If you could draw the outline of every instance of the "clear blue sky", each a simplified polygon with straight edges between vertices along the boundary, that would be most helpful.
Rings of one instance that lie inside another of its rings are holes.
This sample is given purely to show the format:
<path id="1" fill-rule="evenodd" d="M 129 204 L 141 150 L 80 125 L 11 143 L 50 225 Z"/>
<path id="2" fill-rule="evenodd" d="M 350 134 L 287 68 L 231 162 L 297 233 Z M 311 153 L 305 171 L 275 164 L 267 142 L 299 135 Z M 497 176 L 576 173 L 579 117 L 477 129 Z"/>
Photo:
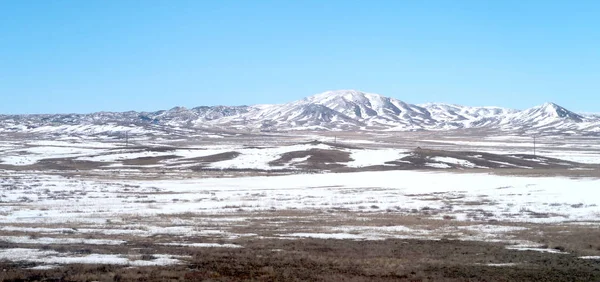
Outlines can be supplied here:
<path id="1" fill-rule="evenodd" d="M 0 0 L 0 113 L 41 113 L 146 110 L 168 109 L 174 106 L 233 105 L 287 102 L 332 89 L 355 89 L 391 96 L 410 103 L 443 102 L 477 106 L 492 105 L 521 109 L 552 101 L 576 111 L 600 112 L 600 1 L 504 0 L 373 0 L 219 0 L 163 0 Z"/>

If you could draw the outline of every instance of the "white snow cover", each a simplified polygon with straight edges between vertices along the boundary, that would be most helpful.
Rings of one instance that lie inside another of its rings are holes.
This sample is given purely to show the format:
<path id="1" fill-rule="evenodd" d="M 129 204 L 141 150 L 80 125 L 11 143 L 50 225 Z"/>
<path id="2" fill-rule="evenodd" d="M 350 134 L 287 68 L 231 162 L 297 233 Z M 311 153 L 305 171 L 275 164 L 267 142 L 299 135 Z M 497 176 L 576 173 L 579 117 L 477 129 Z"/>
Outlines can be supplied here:
<path id="1" fill-rule="evenodd" d="M 566 252 L 560 251 L 560 250 L 544 248 L 545 247 L 527 246 L 522 246 L 516 245 L 518 246 L 509 246 L 506 248 L 511 250 L 526 251 L 531 251 L 548 253 L 559 254 L 569 254 Z"/>
<path id="2" fill-rule="evenodd" d="M 173 256 L 165 255 L 152 255 L 156 258 L 152 260 L 132 260 L 122 255 L 106 254 L 96 254 L 82 255 L 82 256 L 70 253 L 61 253 L 54 251 L 44 251 L 36 249 L 18 248 L 14 248 L 12 249 L 0 249 L 0 260 L 21 261 L 49 264 L 112 264 L 138 266 L 150 266 L 171 265 L 180 263 L 180 260 L 173 258 Z"/>
<path id="3" fill-rule="evenodd" d="M 438 240 L 443 238 L 447 235 L 453 236 L 461 240 L 474 241 L 502 242 L 510 244 L 521 243 L 525 243 L 520 241 L 516 242 L 508 236 L 512 232 L 528 229 L 524 227 L 501 225 L 478 225 L 456 226 L 450 226 L 434 228 L 426 225 L 420 225 L 411 227 L 401 226 L 338 226 L 330 228 L 328 231 L 332 231 L 341 232 L 333 234 L 350 234 L 354 239 L 375 240 L 382 240 L 390 238 L 403 239 Z M 325 236 L 334 237 L 327 232 Z M 287 234 L 284 236 L 293 236 Z"/>
<path id="4" fill-rule="evenodd" d="M 141 127 L 125 126 L 106 124 L 101 125 L 97 124 L 79 124 L 75 125 L 63 124 L 62 125 L 52 126 L 53 125 L 41 126 L 36 128 L 30 129 L 24 129 L 24 131 L 35 133 L 51 133 L 74 134 L 82 134 L 89 135 L 103 133 L 123 133 L 127 132 L 130 134 L 139 134 L 156 133 L 157 131 L 145 129 Z"/>
<path id="5" fill-rule="evenodd" d="M 228 244 L 208 243 L 165 243 L 161 245 L 174 246 L 192 247 L 205 248 L 242 248 L 242 246 L 234 244 Z"/>
<path id="6" fill-rule="evenodd" d="M 466 173 L 407 171 L 365 172 L 337 174 L 332 173 L 262 177 L 152 180 L 100 180 L 52 175 L 1 171 L 0 186 L 11 187 L 0 194 L 0 221 L 0 231 L 20 233 L 41 233 L 36 236 L 0 236 L 0 241 L 27 245 L 58 244 L 115 245 L 127 243 L 119 235 L 129 235 L 143 237 L 162 234 L 176 237 L 175 241 L 160 241 L 162 245 L 204 248 L 241 248 L 238 244 L 196 243 L 199 237 L 221 238 L 228 240 L 257 234 L 238 234 L 221 226 L 242 226 L 248 219 L 246 213 L 269 210 L 332 211 L 338 209 L 376 215 L 392 210 L 396 213 L 410 213 L 414 210 L 428 210 L 437 212 L 433 219 L 450 215 L 461 221 L 473 220 L 473 213 L 486 213 L 484 220 L 500 220 L 502 224 L 483 224 L 427 229 L 417 225 L 405 226 L 356 226 L 344 225 L 315 229 L 281 230 L 276 237 L 282 239 L 311 238 L 362 240 L 380 240 L 391 238 L 439 239 L 445 234 L 455 235 L 462 240 L 480 240 L 511 243 L 510 249 L 562 253 L 557 250 L 547 249 L 529 242 L 509 242 L 511 233 L 527 229 L 511 222 L 569 223 L 597 224 L 600 211 L 600 180 L 595 178 L 529 177 L 501 176 L 479 173 Z M 0 260 L 26 261 L 45 264 L 41 268 L 70 263 L 97 263 L 139 266 L 148 265 L 165 265 L 179 263 L 180 257 L 165 255 L 155 255 L 155 259 L 149 260 L 118 254 L 79 254 L 18 248 L 0 250 Z M 184 213 L 202 215 L 199 220 L 211 227 L 199 228 L 195 222 L 178 219 L 160 221 L 169 215 Z M 88 239 L 86 234 L 103 235 L 108 239 Z M 71 228 L 56 228 L 85 222 L 85 227 Z M 154 221 L 130 221 L 130 218 L 153 218 Z M 133 189 L 134 194 L 124 188 Z"/>
<path id="7" fill-rule="evenodd" d="M 235 150 L 241 153 L 241 155 L 231 160 L 227 160 L 213 163 L 210 167 L 215 168 L 224 169 L 231 168 L 248 168 L 269 170 L 274 168 L 269 165 L 269 162 L 276 160 L 284 153 L 296 151 L 303 151 L 313 149 L 331 149 L 330 145 L 320 144 L 317 145 L 305 144 L 300 145 L 284 146 L 272 148 L 258 148 Z M 295 161 L 299 161 L 297 158 Z"/>
<path id="8" fill-rule="evenodd" d="M 51 238 L 47 237 L 37 238 L 33 238 L 22 236 L 0 236 L 0 241 L 3 241 L 11 243 L 30 244 L 77 244 L 100 245 L 118 245 L 126 243 L 126 241 L 120 240 L 95 239 L 73 238 Z"/>
<path id="9" fill-rule="evenodd" d="M 519 265 L 516 263 L 489 263 L 484 265 L 487 265 L 485 266 L 502 267 L 509 267 Z"/>
<path id="10" fill-rule="evenodd" d="M 365 237 L 357 235 L 344 233 L 293 233 L 289 234 L 283 234 L 279 236 L 290 237 L 301 237 L 308 238 L 329 239 L 354 239 L 356 240 L 365 239 Z"/>
<path id="11" fill-rule="evenodd" d="M 378 165 L 382 165 L 390 161 L 394 161 L 402 158 L 411 154 L 406 153 L 401 150 L 393 149 L 366 149 L 364 150 L 352 150 L 351 157 L 354 161 L 347 163 L 347 166 L 352 167 L 364 167 Z"/>
<path id="12" fill-rule="evenodd" d="M 242 146 L 228 145 L 218 145 L 204 146 L 200 148 L 194 148 L 163 150 L 158 151 L 133 148 L 91 148 L 87 146 L 74 145 L 59 141 L 53 142 L 36 142 L 37 145 L 30 147 L 8 147 L 0 152 L 0 163 L 20 166 L 34 164 L 42 159 L 71 158 L 81 161 L 105 162 L 108 167 L 127 167 L 120 162 L 128 160 L 146 157 L 161 157 L 168 156 L 173 158 L 163 160 L 152 166 L 157 167 L 168 165 L 183 167 L 187 167 L 199 164 L 192 159 L 230 152 L 237 152 L 241 154 L 233 159 L 211 163 L 208 167 L 220 169 L 238 168 L 243 169 L 257 169 L 268 170 L 286 168 L 298 163 L 306 161 L 309 157 L 292 159 L 282 167 L 272 167 L 269 163 L 280 158 L 282 154 L 295 151 L 307 151 L 312 149 L 337 150 L 349 152 L 353 161 L 346 163 L 350 167 L 360 167 L 376 165 L 382 165 L 386 162 L 393 161 L 408 155 L 404 150 L 394 149 L 353 149 L 337 148 L 324 144 L 308 144 L 286 145 L 270 147 L 247 148 Z"/>
<path id="13" fill-rule="evenodd" d="M 447 168 L 451 168 L 451 166 L 447 164 L 443 163 L 426 163 L 425 166 L 436 168 L 446 169 Z"/>
<path id="14" fill-rule="evenodd" d="M 30 147 L 22 149 L 4 152 L 0 156 L 0 163 L 12 165 L 29 165 L 34 164 L 40 160 L 51 158 L 61 158 L 82 156 L 92 154 L 100 153 L 102 150 L 86 148 L 74 147 L 52 146 L 39 146 L 37 147 Z"/>
<path id="15" fill-rule="evenodd" d="M 466 160 L 464 160 L 448 157 L 433 157 L 432 160 L 445 163 L 455 164 L 459 165 L 463 167 L 472 168 L 479 167 L 474 164 L 473 163 Z"/>
<path id="16" fill-rule="evenodd" d="M 0 212 L 6 215 L 0 218 L 0 222 L 36 222 L 85 221 L 98 222 L 124 214 L 152 215 L 191 212 L 218 213 L 237 210 L 229 207 L 242 207 L 246 210 L 291 209 L 319 210 L 340 207 L 358 211 L 366 208 L 375 211 L 400 208 L 405 210 L 425 208 L 440 209 L 450 204 L 454 207 L 451 211 L 441 211 L 440 217 L 447 212 L 465 220 L 474 207 L 466 202 L 487 202 L 475 207 L 492 215 L 486 219 L 517 221 L 548 222 L 573 221 L 596 221 L 600 210 L 600 180 L 592 178 L 576 179 L 557 177 L 520 177 L 479 174 L 457 174 L 446 172 L 388 171 L 384 172 L 361 172 L 357 173 L 294 175 L 273 177 L 227 178 L 177 180 L 129 181 L 125 180 L 119 183 L 67 179 L 59 176 L 38 176 L 34 180 L 42 185 L 4 191 L 2 201 L 6 203 L 18 202 L 19 206 L 9 205 L 0 206 Z M 160 227 L 157 232 L 147 228 L 127 231 L 149 234 L 160 232 L 188 234 L 199 232 L 188 226 Z M 142 202 L 122 195 L 123 184 L 135 186 L 136 193 L 147 193 Z M 48 196 L 56 193 L 78 196 L 76 201 Z M 11 186 L 11 178 L 4 177 L 0 182 Z M 436 193 L 434 201 L 427 193 Z M 84 188 L 85 194 L 77 193 Z M 47 191 L 38 195 L 37 191 Z M 185 203 L 178 199 L 188 199 Z"/>
<path id="17" fill-rule="evenodd" d="M 544 157 L 548 157 L 560 159 L 568 161 L 591 164 L 600 164 L 600 153 L 593 140 L 584 140 L 579 144 L 574 144 L 558 145 L 555 143 L 560 143 L 560 139 L 550 138 L 541 144 L 537 143 L 537 154 Z M 421 142 L 429 142 L 435 144 L 451 144 L 474 151 L 498 154 L 533 154 L 533 140 L 529 138 L 528 142 L 523 142 L 523 138 L 515 138 L 516 142 L 513 140 L 508 140 L 505 142 L 499 142 L 504 138 L 499 137 L 492 139 L 500 141 L 470 141 L 446 139 L 442 139 L 432 140 L 434 139 L 421 140 Z"/>

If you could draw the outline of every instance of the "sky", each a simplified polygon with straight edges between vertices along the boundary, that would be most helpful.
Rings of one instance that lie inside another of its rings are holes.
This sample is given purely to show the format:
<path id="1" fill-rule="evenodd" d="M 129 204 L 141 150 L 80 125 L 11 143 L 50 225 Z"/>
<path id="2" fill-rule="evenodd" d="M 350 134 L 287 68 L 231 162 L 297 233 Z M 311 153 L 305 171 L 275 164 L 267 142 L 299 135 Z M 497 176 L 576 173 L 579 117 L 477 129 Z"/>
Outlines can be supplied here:
<path id="1" fill-rule="evenodd" d="M 465 0 L 203 0 L 58 0 L 48 1 L 26 0 L 0 0 L 0 114 L 51 113 L 86 113 L 100 111 L 153 111 L 177 106 L 274 104 L 289 102 L 329 90 L 354 89 L 396 98 L 409 103 L 441 102 L 473 106 L 498 106 L 522 110 L 551 101 L 577 112 L 600 112 L 600 1 L 507 0 L 497 1 Z"/>

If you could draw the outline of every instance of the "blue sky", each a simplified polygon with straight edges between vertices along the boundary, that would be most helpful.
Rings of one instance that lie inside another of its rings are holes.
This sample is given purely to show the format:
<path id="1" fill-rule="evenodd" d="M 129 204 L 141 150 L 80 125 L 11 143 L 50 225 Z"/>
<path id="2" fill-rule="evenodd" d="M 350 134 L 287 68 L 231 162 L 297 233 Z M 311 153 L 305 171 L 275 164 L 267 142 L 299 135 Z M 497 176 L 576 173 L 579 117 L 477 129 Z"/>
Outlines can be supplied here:
<path id="1" fill-rule="evenodd" d="M 310 95 L 333 89 L 355 89 L 391 96 L 410 103 L 445 102 L 475 106 L 492 105 L 521 109 L 551 101 L 576 111 L 600 113 L 600 1 L 563 1 L 399 0 L 252 0 L 192 1 L 176 0 L 58 0 L 54 1 L 0 0 L 0 114 L 149 110 L 167 109 L 174 106 L 233 105 L 289 102 Z"/>

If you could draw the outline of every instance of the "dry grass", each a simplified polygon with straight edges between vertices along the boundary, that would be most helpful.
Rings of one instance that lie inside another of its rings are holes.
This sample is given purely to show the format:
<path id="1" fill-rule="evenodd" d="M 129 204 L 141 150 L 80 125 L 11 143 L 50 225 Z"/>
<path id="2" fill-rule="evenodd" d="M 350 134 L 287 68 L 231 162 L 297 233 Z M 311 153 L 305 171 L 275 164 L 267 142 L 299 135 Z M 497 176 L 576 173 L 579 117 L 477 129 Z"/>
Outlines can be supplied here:
<path id="1" fill-rule="evenodd" d="M 530 229 L 514 232 L 514 236 L 543 245 L 551 249 L 556 249 L 585 256 L 600 256 L 600 227 L 597 225 L 582 225 L 562 224 L 560 225 L 541 225 Z"/>
<path id="2" fill-rule="evenodd" d="M 164 267 L 149 267 L 133 268 L 126 266 L 80 265 L 68 265 L 49 270 L 24 270 L 36 264 L 0 262 L 0 267 L 5 270 L 0 275 L 1 281 L 216 281 L 531 281 L 597 281 L 600 277 L 600 271 L 594 262 L 577 259 L 571 256 L 507 250 L 502 245 L 496 244 L 448 240 L 432 241 L 407 240 L 364 241 L 306 239 L 300 240 L 262 240 L 248 241 L 244 249 L 194 249 L 178 247 L 170 247 L 171 252 L 191 255 L 190 259 L 183 265 Z M 515 263 L 515 266 L 505 267 L 486 266 L 490 263 Z M 142 251 L 148 259 L 153 254 Z M 153 250 L 153 246 L 147 246 L 144 250 Z M 131 254 L 137 257 L 142 255 Z"/>
<path id="3" fill-rule="evenodd" d="M 180 158 L 180 157 L 173 155 L 168 155 L 166 156 L 146 157 L 142 157 L 131 159 L 127 159 L 122 161 L 122 164 L 125 165 L 144 166 L 147 165 L 156 165 L 160 163 L 161 161 L 173 159 Z"/>

